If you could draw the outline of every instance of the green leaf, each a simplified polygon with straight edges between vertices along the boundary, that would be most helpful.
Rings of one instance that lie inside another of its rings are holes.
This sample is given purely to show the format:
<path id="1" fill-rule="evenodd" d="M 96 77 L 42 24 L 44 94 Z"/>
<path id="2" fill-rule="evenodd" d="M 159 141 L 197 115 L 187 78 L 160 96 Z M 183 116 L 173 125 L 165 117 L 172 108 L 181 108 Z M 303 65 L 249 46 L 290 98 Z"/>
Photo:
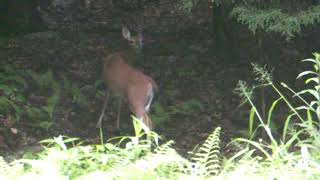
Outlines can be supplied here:
<path id="1" fill-rule="evenodd" d="M 254 122 L 255 110 L 253 106 L 250 111 L 249 118 L 249 129 L 250 137 L 252 134 Z"/>
<path id="2" fill-rule="evenodd" d="M 290 114 L 286 119 L 283 129 L 282 141 L 285 142 L 286 141 L 285 137 L 286 139 L 287 132 L 289 125 L 289 124 L 291 120 L 291 118 L 296 114 Z"/>
<path id="3" fill-rule="evenodd" d="M 304 76 L 309 75 L 314 75 L 318 76 L 319 75 L 315 72 L 311 71 L 305 71 L 301 73 L 297 76 L 297 79 Z"/>
<path id="4" fill-rule="evenodd" d="M 299 95 L 307 93 L 311 94 L 313 96 L 318 100 L 320 100 L 320 97 L 319 92 L 315 91 L 317 90 L 310 89 L 306 89 L 308 90 L 303 90 L 296 94 L 298 94 Z"/>
<path id="5" fill-rule="evenodd" d="M 272 118 L 272 114 L 274 109 L 279 101 L 283 99 L 283 97 L 281 97 L 279 98 L 273 102 L 269 110 L 268 115 L 267 124 L 269 127 L 270 123 L 270 122 Z"/>
<path id="6" fill-rule="evenodd" d="M 304 62 L 308 62 L 317 63 L 316 60 L 312 59 L 305 59 L 301 61 Z"/>
<path id="7" fill-rule="evenodd" d="M 315 83 L 319 84 L 319 78 L 317 77 L 312 77 L 314 78 L 309 78 L 304 82 L 307 84 L 311 82 L 315 82 Z"/>

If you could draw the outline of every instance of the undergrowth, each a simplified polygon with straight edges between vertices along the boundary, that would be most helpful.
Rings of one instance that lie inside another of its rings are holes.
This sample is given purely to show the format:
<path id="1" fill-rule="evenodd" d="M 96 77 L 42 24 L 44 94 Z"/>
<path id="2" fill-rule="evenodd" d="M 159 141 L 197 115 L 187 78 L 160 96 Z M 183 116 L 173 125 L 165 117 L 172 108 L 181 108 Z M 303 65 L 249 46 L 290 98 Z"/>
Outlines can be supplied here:
<path id="1" fill-rule="evenodd" d="M 320 154 L 318 150 L 320 146 L 319 117 L 320 88 L 319 74 L 320 54 L 314 54 L 316 59 L 308 59 L 303 62 L 312 62 L 312 68 L 299 74 L 298 78 L 305 78 L 306 89 L 297 92 L 284 83 L 280 84 L 292 93 L 292 97 L 285 96 L 276 85 L 265 68 L 254 64 L 254 72 L 259 78 L 260 85 L 250 88 L 246 82 L 240 81 L 236 90 L 247 103 L 252 107 L 249 121 L 258 120 L 260 125 L 256 127 L 251 126 L 254 122 L 250 122 L 249 130 L 252 136 L 248 139 L 244 138 L 236 138 L 227 148 L 233 146 L 239 149 L 230 157 L 221 157 L 220 152 L 220 127 L 216 128 L 202 144 L 192 152 L 190 158 L 184 158 L 175 150 L 173 141 L 162 142 L 160 137 L 154 132 L 148 130 L 139 119 L 133 118 L 135 135 L 115 138 L 110 139 L 107 143 L 103 143 L 103 138 L 101 134 L 101 144 L 84 146 L 79 139 L 61 136 L 51 139 L 42 141 L 44 148 L 42 152 L 28 158 L 19 159 L 9 163 L 0 158 L 0 173 L 1 179 L 105 179 L 235 179 L 239 178 L 254 179 L 320 179 Z M 268 116 L 263 118 L 251 97 L 257 87 L 261 87 L 261 84 L 274 90 L 278 96 L 269 109 Z M 281 137 L 275 137 L 269 126 L 270 122 L 274 120 L 272 115 L 281 100 L 291 111 L 284 120 L 284 124 Z M 265 130 L 267 139 L 252 140 L 258 129 Z M 296 107 L 290 103 L 294 99 L 300 100 L 302 105 Z M 292 119 L 298 120 L 293 123 Z"/>
<path id="2" fill-rule="evenodd" d="M 64 79 L 63 84 L 59 84 L 54 78 L 52 71 L 48 70 L 41 73 L 30 70 L 25 71 L 9 65 L 4 65 L 0 67 L 0 122 L 2 126 L 6 128 L 15 126 L 20 123 L 29 127 L 46 130 L 52 126 L 54 119 L 55 109 L 60 99 L 61 93 L 65 93 L 66 100 L 70 99 L 71 102 L 79 105 L 88 104 L 88 101 L 86 97 L 81 91 L 80 87 L 72 81 Z"/>

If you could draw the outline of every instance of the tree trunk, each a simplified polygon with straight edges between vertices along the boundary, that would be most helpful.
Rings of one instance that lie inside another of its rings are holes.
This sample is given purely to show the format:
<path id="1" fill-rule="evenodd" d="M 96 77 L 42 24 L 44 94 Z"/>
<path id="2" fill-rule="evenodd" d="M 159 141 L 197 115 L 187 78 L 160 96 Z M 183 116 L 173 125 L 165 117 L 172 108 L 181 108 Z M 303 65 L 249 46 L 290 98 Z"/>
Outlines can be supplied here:
<path id="1" fill-rule="evenodd" d="M 213 39 L 213 46 L 212 46 L 214 54 L 225 61 L 230 63 L 234 63 L 237 58 L 235 42 L 234 32 L 232 32 L 233 26 L 233 24 L 229 18 L 228 20 L 230 8 L 232 7 L 226 7 L 227 5 L 224 6 L 220 5 L 216 5 L 214 4 L 212 8 L 212 34 L 214 38 Z"/>

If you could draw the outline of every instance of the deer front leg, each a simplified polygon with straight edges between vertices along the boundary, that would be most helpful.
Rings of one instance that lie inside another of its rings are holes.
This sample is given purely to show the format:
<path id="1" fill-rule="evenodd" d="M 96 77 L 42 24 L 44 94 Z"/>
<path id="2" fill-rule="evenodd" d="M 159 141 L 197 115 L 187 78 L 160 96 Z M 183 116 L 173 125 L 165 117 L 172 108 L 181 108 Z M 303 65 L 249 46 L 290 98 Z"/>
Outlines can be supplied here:
<path id="1" fill-rule="evenodd" d="M 103 105 L 103 107 L 99 118 L 96 125 L 96 128 L 101 128 L 101 124 L 103 117 L 104 119 L 105 113 L 105 109 L 106 111 L 108 101 L 110 94 L 111 93 L 107 92 Z"/>

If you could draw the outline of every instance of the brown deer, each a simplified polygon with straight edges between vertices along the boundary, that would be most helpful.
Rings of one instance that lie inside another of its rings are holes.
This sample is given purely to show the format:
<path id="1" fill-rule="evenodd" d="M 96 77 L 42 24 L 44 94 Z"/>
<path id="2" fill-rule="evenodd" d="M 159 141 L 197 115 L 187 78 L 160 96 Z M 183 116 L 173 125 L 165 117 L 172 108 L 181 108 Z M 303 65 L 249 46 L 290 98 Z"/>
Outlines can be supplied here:
<path id="1" fill-rule="evenodd" d="M 115 95 L 120 96 L 118 107 L 117 124 L 117 128 L 121 127 L 120 126 L 120 114 L 122 98 L 126 99 L 129 105 L 130 109 L 135 115 L 137 117 L 141 119 L 144 124 L 150 129 L 154 128 L 153 127 L 153 123 L 146 113 L 149 111 L 151 103 L 153 99 L 155 91 L 157 91 L 158 87 L 154 80 L 137 69 L 127 64 L 122 54 L 120 53 L 113 53 L 108 56 L 104 59 L 103 72 L 103 78 L 106 85 L 109 90 L 106 95 L 101 114 L 97 123 L 97 127 L 101 127 L 101 122 L 105 114 L 105 110 L 107 107 L 107 102 L 110 96 L 110 92 Z M 136 36 L 131 36 L 129 31 L 126 27 L 122 27 L 122 33 L 123 37 L 135 48 L 141 48 L 143 45 L 143 37 L 141 33 Z"/>

